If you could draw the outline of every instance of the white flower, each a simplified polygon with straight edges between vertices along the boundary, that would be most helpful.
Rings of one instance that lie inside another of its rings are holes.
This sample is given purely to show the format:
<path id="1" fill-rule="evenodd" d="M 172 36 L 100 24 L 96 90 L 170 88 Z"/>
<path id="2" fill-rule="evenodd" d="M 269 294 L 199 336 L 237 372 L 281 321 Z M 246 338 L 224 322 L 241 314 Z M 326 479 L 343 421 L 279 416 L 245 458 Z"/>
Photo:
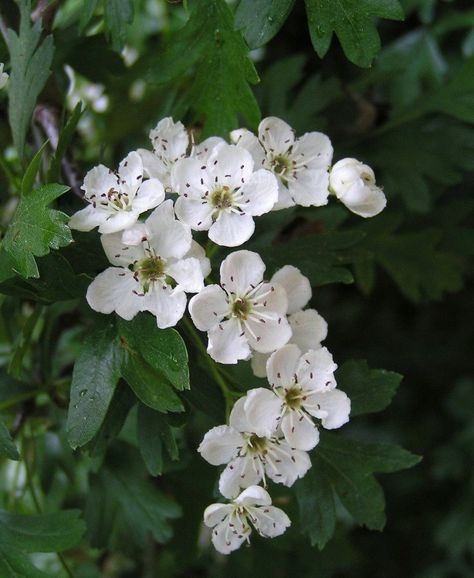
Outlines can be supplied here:
<path id="1" fill-rule="evenodd" d="M 271 170 L 279 179 L 279 198 L 274 210 L 286 208 L 296 204 L 304 206 L 321 206 L 327 204 L 328 196 L 328 171 L 332 159 L 333 149 L 329 138 L 322 133 L 316 132 L 305 133 L 302 137 L 296 138 L 293 129 L 284 121 L 275 117 L 267 117 L 259 124 L 258 137 L 246 129 L 235 130 L 231 134 L 231 140 L 240 147 L 247 149 L 252 155 L 255 165 Z"/>
<path id="2" fill-rule="evenodd" d="M 303 477 L 311 466 L 311 462 L 307 453 L 303 451 L 293 449 L 282 437 L 281 433 L 274 431 L 271 436 L 265 437 L 257 436 L 252 430 L 247 420 L 244 410 L 246 397 L 242 397 L 235 404 L 230 415 L 229 426 L 224 425 L 215 427 L 207 432 L 198 449 L 202 456 L 213 465 L 228 464 L 220 476 L 219 485 L 219 490 L 224 497 L 231 498 L 238 494 L 241 488 L 245 488 L 263 481 L 265 486 L 267 477 L 275 482 L 291 487 L 298 478 Z"/>
<path id="3" fill-rule="evenodd" d="M 143 166 L 140 156 L 135 152 L 131 152 L 120 164 L 118 173 L 113 172 L 103 165 L 95 167 L 87 173 L 82 188 L 85 192 L 84 199 L 90 203 L 88 207 L 79 211 L 72 216 L 69 222 L 70 228 L 82 231 L 89 231 L 98 225 L 100 233 L 114 233 L 125 229 L 135 224 L 141 213 L 154 208 L 164 200 L 164 192 L 162 184 L 157 179 L 143 180 Z"/>
<path id="4" fill-rule="evenodd" d="M 245 490 L 236 498 L 228 504 L 215 503 L 207 507 L 204 513 L 204 522 L 208 527 L 213 528 L 212 535 L 212 542 L 217 551 L 223 554 L 227 554 L 239 548 L 244 541 L 249 541 L 253 526 L 260 535 L 267 538 L 274 538 L 284 533 L 291 523 L 287 515 L 279 508 L 272 506 L 271 498 L 266 490 L 258 486 L 251 486 Z"/>
<path id="5" fill-rule="evenodd" d="M 325 347 L 302 354 L 298 346 L 289 344 L 272 354 L 267 363 L 267 376 L 273 391 L 262 388 L 253 389 L 248 392 L 244 410 L 251 428 L 260 436 L 265 436 L 274 431 L 276 423 L 280 424 L 284 436 L 291 447 L 308 451 L 319 443 L 319 431 L 312 419 L 317 418 L 325 429 L 337 429 L 349 420 L 350 400 L 344 392 L 337 390 L 334 375 L 337 366 L 333 361 L 332 356 Z"/>
<path id="6" fill-rule="evenodd" d="M 296 344 L 303 353 L 312 349 L 317 349 L 321 346 L 321 342 L 327 337 L 327 323 L 315 309 L 302 310 L 311 299 L 312 293 L 309 280 L 294 266 L 288 265 L 283 267 L 274 274 L 271 281 L 280 284 L 284 288 L 288 298 L 288 321 L 292 330 L 292 336 L 288 343 Z M 252 372 L 258 377 L 266 377 L 266 364 L 270 354 L 254 352 L 251 361 Z"/>
<path id="7" fill-rule="evenodd" d="M 351 211 L 358 215 L 366 218 L 375 216 L 385 208 L 387 201 L 382 189 L 376 186 L 375 176 L 373 171 L 370 167 L 355 159 L 351 158 L 346 158 L 339 161 L 332 167 L 329 178 L 330 189 L 343 204 Z"/>
<path id="8" fill-rule="evenodd" d="M 0 90 L 6 86 L 9 76 L 5 71 L 4 73 L 4 63 L 0 63 Z"/>
<path id="9" fill-rule="evenodd" d="M 180 195 L 176 202 L 176 213 L 179 219 L 188 224 L 195 230 L 208 230 L 209 238 L 217 244 L 230 247 L 241 245 L 251 237 L 255 229 L 254 216 L 259 216 L 270 211 L 278 197 L 278 182 L 272 173 L 263 169 L 253 172 L 254 163 L 250 154 L 244 149 L 223 143 L 214 147 L 207 158 L 187 158 L 176 164 L 172 174 L 172 186 Z"/>
<path id="10" fill-rule="evenodd" d="M 252 350 L 270 352 L 284 345 L 291 336 L 291 330 L 286 318 L 287 306 L 287 297 L 282 287 L 275 283 L 267 283 L 263 281 L 265 266 L 258 253 L 242 250 L 230 254 L 222 263 L 220 269 L 221 285 L 207 285 L 201 292 L 190 300 L 189 309 L 193 322 L 199 330 L 208 332 L 208 353 L 217 362 L 227 364 L 237 363 L 241 359 L 248 359 Z"/>
<path id="11" fill-rule="evenodd" d="M 168 200 L 156 209 L 144 223 L 124 232 L 123 236 L 119 233 L 101 236 L 101 242 L 110 262 L 114 265 L 98 275 L 89 287 L 87 293 L 87 300 L 92 309 L 104 313 L 116 312 L 122 318 L 130 320 L 140 311 L 149 311 L 156 316 L 158 327 L 163 328 L 174 326 L 181 319 L 186 307 L 186 292 L 198 292 L 203 286 L 203 267 L 208 271 L 209 265 L 192 244 L 190 229 L 174 217 L 172 200 Z"/>
<path id="12" fill-rule="evenodd" d="M 177 161 L 185 157 L 189 144 L 189 136 L 185 128 L 181 122 L 174 122 L 171 117 L 166 117 L 159 122 L 155 128 L 150 131 L 149 136 L 153 146 L 153 151 L 142 149 L 137 149 L 142 159 L 145 173 L 148 177 L 159 179 L 165 186 L 167 192 L 171 192 L 170 181 L 171 170 Z"/>

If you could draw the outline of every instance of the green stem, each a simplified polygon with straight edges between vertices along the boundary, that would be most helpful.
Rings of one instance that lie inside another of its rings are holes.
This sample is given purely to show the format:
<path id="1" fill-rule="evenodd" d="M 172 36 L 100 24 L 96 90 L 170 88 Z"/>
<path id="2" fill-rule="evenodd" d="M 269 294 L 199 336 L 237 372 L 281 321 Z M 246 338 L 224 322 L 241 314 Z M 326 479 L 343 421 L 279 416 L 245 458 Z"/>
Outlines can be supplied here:
<path id="1" fill-rule="evenodd" d="M 24 461 L 26 477 L 26 483 L 33 501 L 36 510 L 38 514 L 42 514 L 42 509 L 34 486 L 33 479 L 33 473 L 28 462 L 26 438 L 23 436 L 24 454 Z M 73 574 L 65 560 L 62 554 L 57 552 L 56 554 L 60 563 L 68 577 L 69 578 L 74 578 Z"/>
<path id="2" fill-rule="evenodd" d="M 210 358 L 205 347 L 191 322 L 187 317 L 183 317 L 183 323 L 188 334 L 204 357 L 204 360 L 207 366 L 209 372 L 219 386 L 224 396 L 226 404 L 226 417 L 229 417 L 236 395 L 228 386 L 221 373 L 221 370 L 216 362 Z"/>

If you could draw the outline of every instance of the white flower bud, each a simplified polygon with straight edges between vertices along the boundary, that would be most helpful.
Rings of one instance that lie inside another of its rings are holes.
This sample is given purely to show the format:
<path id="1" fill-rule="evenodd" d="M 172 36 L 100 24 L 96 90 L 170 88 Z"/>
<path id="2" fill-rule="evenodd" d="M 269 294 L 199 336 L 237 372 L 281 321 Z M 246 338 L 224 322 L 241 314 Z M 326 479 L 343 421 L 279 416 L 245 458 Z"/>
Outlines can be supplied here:
<path id="1" fill-rule="evenodd" d="M 346 158 L 339 161 L 332 167 L 329 178 L 330 189 L 343 204 L 351 211 L 365 218 L 374 216 L 381 212 L 386 206 L 386 198 L 381 188 L 377 187 L 373 170 L 367 165 L 353 158 Z"/>

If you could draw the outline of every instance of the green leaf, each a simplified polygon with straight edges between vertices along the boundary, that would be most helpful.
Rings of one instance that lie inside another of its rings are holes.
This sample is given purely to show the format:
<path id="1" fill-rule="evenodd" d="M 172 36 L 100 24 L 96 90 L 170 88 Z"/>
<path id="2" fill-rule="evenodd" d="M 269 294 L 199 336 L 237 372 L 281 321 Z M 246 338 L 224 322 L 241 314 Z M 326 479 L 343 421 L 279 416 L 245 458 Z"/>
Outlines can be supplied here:
<path id="1" fill-rule="evenodd" d="M 259 79 L 254 66 L 248 55 L 248 48 L 240 33 L 234 29 L 234 17 L 225 0 L 194 0 L 189 20 L 182 29 L 178 30 L 161 55 L 160 53 L 148 78 L 153 82 L 167 82 L 179 77 L 192 68 L 192 76 L 190 85 L 184 96 L 186 104 L 191 108 L 194 118 L 204 123 L 202 138 L 212 135 L 227 136 L 229 131 L 240 126 L 240 115 L 244 116 L 250 125 L 254 126 L 258 123 L 260 116 L 258 105 L 248 83 L 257 83 Z"/>
<path id="2" fill-rule="evenodd" d="M 140 404 L 138 408 L 137 429 L 137 435 L 140 452 L 142 456 L 148 472 L 153 476 L 158 476 L 162 474 L 163 468 L 163 450 L 162 429 L 159 416 L 145 405 Z"/>
<path id="3" fill-rule="evenodd" d="M 32 565 L 27 556 L 15 547 L 9 544 L 4 544 L 0 543 L 0 575 L 3 578 L 50 578 L 50 575 L 42 572 Z"/>
<path id="4" fill-rule="evenodd" d="M 97 7 L 99 0 L 85 0 L 83 4 L 81 12 L 81 16 L 79 24 L 79 32 L 82 34 L 90 21 Z"/>
<path id="5" fill-rule="evenodd" d="M 18 451 L 12 439 L 9 431 L 1 418 L 0 419 L 0 458 L 6 457 L 12 460 L 19 460 L 20 458 Z"/>
<path id="6" fill-rule="evenodd" d="M 169 521 L 181 515 L 181 510 L 173 500 L 162 493 L 155 484 L 146 479 L 140 458 L 134 449 L 122 443 L 108 455 L 106 464 L 97 475 L 91 476 L 85 515 L 88 527 L 92 530 L 91 543 L 94 547 L 103 547 L 111 543 L 118 534 L 126 544 L 131 540 L 140 547 L 145 547 L 151 535 L 157 543 L 165 543 L 172 537 L 172 529 Z"/>
<path id="7" fill-rule="evenodd" d="M 12 514 L 4 510 L 0 510 L 0 543 L 12 543 L 15 547 L 28 552 L 60 552 L 71 548 L 77 545 L 85 531 L 85 524 L 80 518 L 81 512 L 77 510 L 62 511 L 50 514 L 33 515 L 27 515 Z"/>
<path id="8" fill-rule="evenodd" d="M 109 323 L 103 328 L 95 329 L 86 337 L 74 367 L 71 386 L 71 394 L 67 421 L 68 441 L 73 449 L 83 446 L 95 436 L 103 423 L 110 405 L 120 374 L 123 352 L 113 325 Z"/>
<path id="9" fill-rule="evenodd" d="M 156 325 L 155 317 L 141 312 L 130 322 L 119 320 L 119 332 L 121 336 L 131 350 L 139 353 L 150 366 L 169 381 L 178 390 L 190 389 L 187 351 L 183 340 L 178 332 L 173 329 L 159 329 Z"/>
<path id="10" fill-rule="evenodd" d="M 259 0 L 259 3 L 252 0 L 240 0 L 238 7 L 235 14 L 235 24 L 237 29 L 243 30 L 245 39 L 250 48 L 254 49 L 264 45 L 272 38 L 276 35 L 284 23 L 292 9 L 294 4 L 294 0 Z"/>
<path id="11" fill-rule="evenodd" d="M 106 0 L 104 3 L 104 22 L 111 38 L 113 47 L 116 51 L 120 52 L 123 48 L 127 39 L 127 33 L 128 25 L 132 23 L 134 15 L 133 2 L 130 0 Z"/>
<path id="12" fill-rule="evenodd" d="M 18 206 L 3 241 L 3 247 L 14 261 L 14 270 L 24 277 L 39 277 L 38 267 L 34 257 L 39 257 L 48 254 L 51 249 L 57 249 L 68 244 L 73 240 L 67 224 L 69 217 L 62 212 L 46 207 L 69 189 L 69 187 L 55 184 L 50 184 L 22 195 Z"/>
<path id="13" fill-rule="evenodd" d="M 380 39 L 374 21 L 376 17 L 397 20 L 403 20 L 404 16 L 402 8 L 397 0 L 305 0 L 308 17 L 308 22 L 313 46 L 320 58 L 324 57 L 330 46 L 333 33 L 337 35 L 346 56 L 350 61 L 359 66 L 369 67 L 380 49 Z"/>
<path id="14" fill-rule="evenodd" d="M 382 488 L 375 478 L 373 473 L 389 473 L 412 467 L 418 463 L 421 458 L 396 445 L 386 444 L 367 444 L 323 431 L 319 444 L 314 451 L 312 457 L 313 466 L 309 476 L 298 482 L 297 495 L 300 511 L 300 517 L 303 531 L 309 533 L 312 543 L 322 548 L 332 536 L 335 528 L 335 508 L 331 506 L 331 498 L 337 495 L 343 505 L 359 525 L 372 529 L 381 530 L 385 524 L 385 501 Z M 324 504 L 314 496 L 327 500 Z"/>
<path id="15" fill-rule="evenodd" d="M 47 145 L 49 141 L 46 141 L 38 150 L 30 163 L 27 168 L 24 174 L 21 184 L 21 194 L 24 195 L 30 192 L 33 188 L 37 173 L 38 173 L 40 166 L 44 150 Z"/>
<path id="16" fill-rule="evenodd" d="M 74 109 L 60 133 L 56 150 L 52 159 L 51 160 L 47 178 L 48 182 L 53 182 L 59 180 L 61 176 L 61 162 L 75 134 L 76 129 L 80 119 L 84 111 L 82 108 L 82 104 L 80 101 Z"/>
<path id="17" fill-rule="evenodd" d="M 43 88 L 50 74 L 50 69 L 54 52 L 53 36 L 47 36 L 40 44 L 41 30 L 41 22 L 37 21 L 33 26 L 31 22 L 31 5 L 30 0 L 16 0 L 21 12 L 20 28 L 18 34 L 12 30 L 8 29 L 8 41 L 11 63 L 11 73 L 9 81 L 9 121 L 13 136 L 14 143 L 21 160 L 24 156 L 25 139 L 37 99 Z"/>
<path id="18" fill-rule="evenodd" d="M 309 278 L 313 286 L 319 286 L 334 282 L 351 283 L 353 279 L 351 272 L 341 265 L 353 263 L 365 256 L 353 247 L 362 240 L 365 235 L 358 232 L 333 232 L 316 235 L 310 235 L 289 241 L 263 249 L 262 257 L 267 265 L 269 271 L 283 266 L 290 263 L 300 269 L 303 274 Z"/>
<path id="19" fill-rule="evenodd" d="M 138 398 L 146 405 L 155 410 L 166 413 L 169 411 L 174 412 L 184 411 L 183 405 L 180 399 L 171 386 L 164 381 L 163 376 L 146 363 L 139 355 L 132 353 L 127 355 L 122 364 L 121 371 L 121 375 L 130 386 Z"/>
<path id="20" fill-rule="evenodd" d="M 363 414 L 378 412 L 386 408 L 390 403 L 402 379 L 401 375 L 394 372 L 383 370 L 370 370 L 366 361 L 360 361 L 352 360 L 343 364 L 337 371 L 336 376 L 338 387 L 348 395 L 351 401 L 351 417 Z"/>

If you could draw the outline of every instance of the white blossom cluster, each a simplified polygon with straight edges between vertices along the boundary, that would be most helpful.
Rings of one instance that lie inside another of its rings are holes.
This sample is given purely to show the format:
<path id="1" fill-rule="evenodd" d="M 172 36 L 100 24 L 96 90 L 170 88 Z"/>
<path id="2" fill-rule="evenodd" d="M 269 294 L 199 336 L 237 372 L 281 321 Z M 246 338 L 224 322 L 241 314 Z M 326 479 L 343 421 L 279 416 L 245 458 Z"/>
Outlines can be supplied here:
<path id="1" fill-rule="evenodd" d="M 266 266 L 258 253 L 241 249 L 232 252 L 220 263 L 219 283 L 208 281 L 212 266 L 205 250 L 193 238 L 193 231 L 207 231 L 209 243 L 232 248 L 241 246 L 253 235 L 256 217 L 295 205 L 323 206 L 332 194 L 353 212 L 366 218 L 378 214 L 387 203 L 370 167 L 350 157 L 332 164 L 333 149 L 328 136 L 314 131 L 297 138 L 289 125 L 273 116 L 261 121 L 257 136 L 244 128 L 230 133 L 231 145 L 219 137 L 211 137 L 196 146 L 182 124 L 166 117 L 150 133 L 152 150 L 139 149 L 127 155 L 116 172 L 100 164 L 87 173 L 82 186 L 88 206 L 70 217 L 70 228 L 87 232 L 98 226 L 104 250 L 112 266 L 98 275 L 87 289 L 87 301 L 94 310 L 107 314 L 114 312 L 128 321 L 142 310 L 154 314 L 159 328 L 175 327 L 186 311 L 188 293 L 195 294 L 189 301 L 189 314 L 196 328 L 208 334 L 207 352 L 216 363 L 232 364 L 249 359 L 255 376 L 267 378 L 269 386 L 251 389 L 233 405 L 228 424 L 210 429 L 197 450 L 212 465 L 225 466 L 219 478 L 219 491 L 230 502 L 210 505 L 204 513 L 204 523 L 212 529 L 212 542 L 218 551 L 227 555 L 249 539 L 253 527 L 262 537 L 278 537 L 291 524 L 286 514 L 272 503 L 266 488 L 269 481 L 290 487 L 311 468 L 309 453 L 319 442 L 319 428 L 336 429 L 349 420 L 350 399 L 337 388 L 334 373 L 337 367 L 323 342 L 327 335 L 327 324 L 316 310 L 307 307 L 313 293 L 308 279 L 293 265 L 282 266 L 269 280 L 265 275 Z"/>

